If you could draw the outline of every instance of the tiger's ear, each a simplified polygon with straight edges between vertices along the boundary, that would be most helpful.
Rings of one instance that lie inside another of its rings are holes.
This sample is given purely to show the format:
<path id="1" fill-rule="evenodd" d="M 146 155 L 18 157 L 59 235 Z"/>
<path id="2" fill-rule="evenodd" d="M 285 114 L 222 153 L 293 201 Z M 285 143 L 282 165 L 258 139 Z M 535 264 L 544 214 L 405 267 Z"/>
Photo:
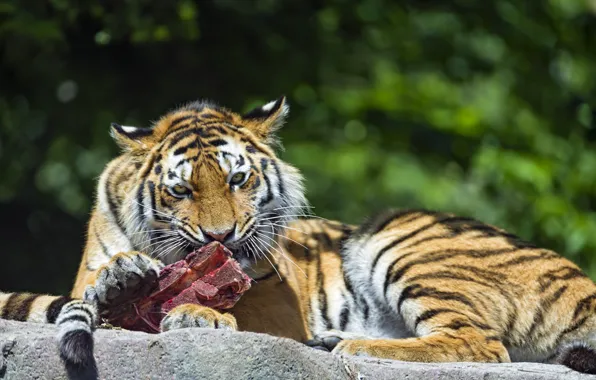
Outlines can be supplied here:
<path id="1" fill-rule="evenodd" d="M 247 128 L 261 138 L 266 139 L 283 125 L 289 112 L 289 105 L 287 104 L 286 97 L 283 96 L 278 99 L 270 102 L 260 107 L 255 108 L 242 116 L 243 120 L 247 123 Z"/>
<path id="2" fill-rule="evenodd" d="M 116 142 L 122 149 L 127 151 L 144 150 L 149 149 L 155 142 L 153 130 L 152 128 L 143 128 L 131 126 L 125 126 L 115 123 L 111 123 L 111 129 L 110 133 Z"/>

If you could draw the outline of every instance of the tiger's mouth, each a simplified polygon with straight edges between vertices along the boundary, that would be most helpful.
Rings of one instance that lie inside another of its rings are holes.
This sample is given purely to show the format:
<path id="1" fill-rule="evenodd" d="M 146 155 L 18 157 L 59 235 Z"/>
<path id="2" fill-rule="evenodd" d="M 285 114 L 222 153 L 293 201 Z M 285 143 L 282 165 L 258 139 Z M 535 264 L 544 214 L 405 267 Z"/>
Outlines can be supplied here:
<path id="1" fill-rule="evenodd" d="M 250 248 L 247 243 L 249 240 L 248 231 L 247 234 L 240 239 L 239 241 L 225 244 L 221 243 L 225 248 L 232 252 L 232 256 L 235 260 L 240 261 L 240 259 L 244 259 L 250 257 L 251 253 Z M 185 239 L 188 244 L 184 247 L 183 251 L 185 255 L 187 255 L 205 246 L 210 243 L 199 243 Z"/>
<path id="2" fill-rule="evenodd" d="M 225 248 L 232 252 L 232 257 L 241 264 L 244 270 L 248 266 L 271 253 L 269 251 L 278 251 L 277 246 L 278 243 L 274 242 L 273 237 L 279 233 L 279 229 L 272 225 L 271 228 L 263 228 L 264 224 L 260 224 L 255 220 L 250 227 L 247 228 L 243 234 L 237 241 L 222 243 Z M 210 243 L 200 241 L 194 238 L 186 231 L 181 232 L 178 228 L 178 234 L 186 243 L 184 247 L 179 251 L 179 255 L 187 255 L 194 251 L 203 247 Z"/>

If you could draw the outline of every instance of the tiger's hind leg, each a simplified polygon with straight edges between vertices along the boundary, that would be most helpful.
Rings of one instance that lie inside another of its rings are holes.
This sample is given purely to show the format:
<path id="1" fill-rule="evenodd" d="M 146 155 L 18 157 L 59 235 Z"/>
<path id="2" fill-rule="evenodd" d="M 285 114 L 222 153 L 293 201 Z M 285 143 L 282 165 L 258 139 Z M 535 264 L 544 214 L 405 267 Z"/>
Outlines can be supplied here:
<path id="1" fill-rule="evenodd" d="M 358 355 L 405 361 L 422 362 L 506 362 L 510 361 L 507 350 L 499 340 L 487 337 L 471 328 L 467 331 L 446 331 L 438 332 L 425 336 L 413 338 L 399 339 L 341 340 L 333 350 L 332 353 Z"/>
<path id="2" fill-rule="evenodd" d="M 417 321 L 417 332 L 421 336 L 401 339 L 384 339 L 368 338 L 362 334 L 333 330 L 326 331 L 319 334 L 305 344 L 312 347 L 332 351 L 333 353 L 375 357 L 405 361 L 426 362 L 510 362 L 509 353 L 495 332 L 476 318 L 469 318 L 459 311 L 447 309 L 432 309 L 415 317 Z M 419 304 L 414 308 L 421 308 Z"/>
<path id="3" fill-rule="evenodd" d="M 391 296 L 388 296 L 388 306 L 393 305 L 392 310 L 402 318 L 410 335 L 403 338 L 359 339 L 345 339 L 338 343 L 333 352 L 406 361 L 427 362 L 511 362 L 509 353 L 502 341 L 502 330 L 483 317 L 481 311 L 476 309 L 467 299 L 458 297 L 436 283 L 437 287 L 427 291 L 420 290 L 419 292 L 395 289 Z"/>

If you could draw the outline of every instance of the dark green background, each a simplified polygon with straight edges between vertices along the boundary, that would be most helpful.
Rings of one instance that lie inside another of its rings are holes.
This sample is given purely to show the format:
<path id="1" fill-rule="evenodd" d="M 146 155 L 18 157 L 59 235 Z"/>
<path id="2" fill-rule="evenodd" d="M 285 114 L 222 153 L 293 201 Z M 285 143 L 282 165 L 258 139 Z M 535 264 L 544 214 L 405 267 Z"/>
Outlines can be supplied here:
<path id="1" fill-rule="evenodd" d="M 494 223 L 576 260 L 596 279 L 596 100 L 596 0 L 407 1 L 355 0 L 315 1 L 301 0 L 139 1 L 47 1 L 0 1 L 0 143 L 1 289 L 68 292 L 79 260 L 87 217 L 93 200 L 95 180 L 107 161 L 118 152 L 107 133 L 110 121 L 143 126 L 180 103 L 206 96 L 240 112 L 286 93 L 292 106 L 290 121 L 281 133 L 286 149 L 282 156 L 302 170 L 307 179 L 308 196 L 319 216 L 353 222 L 385 207 L 424 207 L 452 211 Z"/>

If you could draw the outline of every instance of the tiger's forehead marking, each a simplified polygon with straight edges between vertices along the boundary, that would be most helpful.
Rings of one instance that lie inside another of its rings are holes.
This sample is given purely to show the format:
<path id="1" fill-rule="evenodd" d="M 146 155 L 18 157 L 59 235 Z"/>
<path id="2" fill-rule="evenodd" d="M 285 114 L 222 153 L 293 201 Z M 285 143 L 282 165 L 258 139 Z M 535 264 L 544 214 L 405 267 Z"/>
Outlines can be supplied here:
<path id="1" fill-rule="evenodd" d="M 246 145 L 231 137 L 225 137 L 221 139 L 227 143 L 220 146 L 216 155 L 219 165 L 225 172 L 229 173 L 235 169 L 240 170 L 245 170 L 250 166 L 246 157 Z"/>
<path id="2" fill-rule="evenodd" d="M 167 163 L 168 171 L 165 177 L 164 181 L 168 184 L 172 184 L 179 183 L 179 181 L 183 181 L 189 183 L 193 173 L 193 162 L 187 160 L 184 154 L 176 154 L 172 150 L 167 157 Z"/>
<path id="3" fill-rule="evenodd" d="M 246 144 L 231 136 L 220 135 L 209 139 L 197 135 L 194 140 L 196 144 L 188 140 L 185 146 L 192 146 L 192 149 L 180 149 L 179 145 L 172 147 L 167 154 L 167 159 L 168 175 L 166 175 L 166 183 L 171 184 L 177 183 L 181 181 L 190 183 L 194 174 L 196 174 L 201 160 L 209 160 L 220 167 L 224 175 L 226 175 L 234 171 L 247 171 L 250 167 L 250 163 L 247 157 L 247 151 Z"/>

